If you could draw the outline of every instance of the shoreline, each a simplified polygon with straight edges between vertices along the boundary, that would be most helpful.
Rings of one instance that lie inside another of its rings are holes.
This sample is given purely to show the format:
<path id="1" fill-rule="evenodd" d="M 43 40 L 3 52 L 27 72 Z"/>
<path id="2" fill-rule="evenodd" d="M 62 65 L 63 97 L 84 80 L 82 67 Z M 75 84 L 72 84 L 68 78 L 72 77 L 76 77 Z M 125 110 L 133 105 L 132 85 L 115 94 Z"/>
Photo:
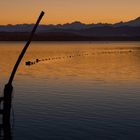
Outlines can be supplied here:
<path id="1" fill-rule="evenodd" d="M 105 35 L 101 36 L 103 35 L 98 36 L 94 35 L 94 36 L 83 35 L 74 33 L 62 32 L 57 32 L 41 33 L 39 32 L 35 34 L 33 38 L 33 41 L 49 41 L 47 42 L 54 41 L 61 41 L 59 42 L 66 41 L 94 41 L 92 42 L 97 41 L 140 41 L 140 35 L 135 36 L 133 35 L 129 36 L 131 35 Z M 27 41 L 29 37 L 30 32 L 0 32 L 0 41 Z"/>

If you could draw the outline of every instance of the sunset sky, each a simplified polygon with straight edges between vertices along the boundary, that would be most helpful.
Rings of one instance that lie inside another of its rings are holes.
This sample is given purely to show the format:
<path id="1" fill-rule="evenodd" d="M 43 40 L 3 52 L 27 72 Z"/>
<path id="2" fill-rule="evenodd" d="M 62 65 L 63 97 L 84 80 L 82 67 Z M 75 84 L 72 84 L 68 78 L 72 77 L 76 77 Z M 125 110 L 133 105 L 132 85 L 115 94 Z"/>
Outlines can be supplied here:
<path id="1" fill-rule="evenodd" d="M 80 21 L 86 23 L 94 23 L 103 22 L 112 23 L 122 21 L 127 21 L 133 19 L 140 16 L 140 0 L 1 0 L 0 3 L 0 23 L 1 25 L 6 24 L 13 24 L 30 23 L 34 23 L 34 22 L 42 9 L 46 12 L 46 16 L 44 18 L 42 22 L 44 24 L 56 24 L 60 23 L 61 24 L 69 22 L 78 21 Z"/>

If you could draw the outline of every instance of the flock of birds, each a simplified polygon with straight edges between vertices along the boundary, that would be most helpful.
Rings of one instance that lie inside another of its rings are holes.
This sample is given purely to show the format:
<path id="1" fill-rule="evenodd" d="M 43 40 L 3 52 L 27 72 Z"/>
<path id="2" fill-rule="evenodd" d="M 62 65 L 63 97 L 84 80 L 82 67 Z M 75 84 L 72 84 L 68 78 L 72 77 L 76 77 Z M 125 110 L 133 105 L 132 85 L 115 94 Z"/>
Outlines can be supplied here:
<path id="1" fill-rule="evenodd" d="M 29 61 L 25 62 L 26 67 L 27 66 L 30 66 L 36 64 L 40 62 L 47 61 L 57 60 L 69 58 L 80 57 L 92 55 L 95 55 L 97 53 L 94 52 L 90 53 L 77 54 L 66 56 L 56 57 L 52 57 L 51 59 L 51 57 L 43 59 L 37 59 L 33 61 Z M 126 51 L 122 50 L 124 51 L 106 51 L 98 52 L 98 54 L 107 54 L 120 53 L 118 54 L 130 53 L 133 51 L 131 50 L 124 50 Z"/>

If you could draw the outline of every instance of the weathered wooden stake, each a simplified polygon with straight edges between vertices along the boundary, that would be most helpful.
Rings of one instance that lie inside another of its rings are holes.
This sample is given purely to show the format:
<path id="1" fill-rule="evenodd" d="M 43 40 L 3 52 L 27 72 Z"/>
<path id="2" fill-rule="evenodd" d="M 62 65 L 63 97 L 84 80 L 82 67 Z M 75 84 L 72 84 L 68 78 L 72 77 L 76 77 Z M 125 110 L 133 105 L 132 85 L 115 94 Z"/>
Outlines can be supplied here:
<path id="1" fill-rule="evenodd" d="M 32 40 L 34 34 L 42 18 L 45 13 L 42 11 L 32 31 L 28 41 L 27 42 L 20 55 L 19 56 L 19 57 L 14 67 L 8 82 L 5 86 L 4 90 L 3 107 L 3 111 L 2 109 L 3 115 L 3 125 L 5 126 L 9 126 L 10 124 L 10 117 L 11 109 L 12 97 L 12 93 L 13 89 L 12 82 L 13 80 L 19 65 L 26 51 Z"/>

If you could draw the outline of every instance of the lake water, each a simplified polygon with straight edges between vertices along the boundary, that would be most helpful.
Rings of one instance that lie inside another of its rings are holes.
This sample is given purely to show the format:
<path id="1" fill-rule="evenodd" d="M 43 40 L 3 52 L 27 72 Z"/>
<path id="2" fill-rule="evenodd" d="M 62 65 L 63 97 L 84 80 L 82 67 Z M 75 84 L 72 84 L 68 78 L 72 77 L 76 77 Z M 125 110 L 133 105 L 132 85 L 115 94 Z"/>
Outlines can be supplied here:
<path id="1" fill-rule="evenodd" d="M 12 139 L 15 140 L 134 140 L 140 140 L 140 60 L 140 42 L 33 42 L 27 52 L 18 70 L 15 78 L 13 82 L 14 92 L 12 118 Z M 7 82 L 14 64 L 19 54 L 25 43 L 23 42 L 0 42 L 0 93 L 2 97 L 4 84 Z M 34 61 L 40 58 L 40 62 L 30 66 L 26 66 L 25 62 L 29 60 Z"/>

